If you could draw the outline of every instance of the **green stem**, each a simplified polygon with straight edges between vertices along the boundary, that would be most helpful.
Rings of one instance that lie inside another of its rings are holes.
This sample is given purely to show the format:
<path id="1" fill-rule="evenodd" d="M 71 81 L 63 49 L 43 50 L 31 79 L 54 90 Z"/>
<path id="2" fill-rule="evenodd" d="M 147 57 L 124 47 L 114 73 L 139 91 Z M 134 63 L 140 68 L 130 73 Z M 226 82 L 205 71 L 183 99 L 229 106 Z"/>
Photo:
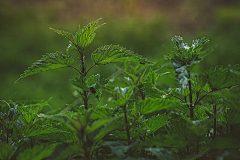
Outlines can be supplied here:
<path id="1" fill-rule="evenodd" d="M 188 82 L 190 94 L 189 95 L 189 99 L 190 103 L 189 105 L 190 113 L 190 117 L 192 121 L 194 117 L 194 107 L 192 101 L 192 90 L 191 77 L 190 72 L 188 72 L 189 74 L 189 81 Z"/>
<path id="2" fill-rule="evenodd" d="M 80 74 L 82 73 L 78 70 L 78 69 L 73 66 L 67 66 L 74 69 Z"/>
<path id="3" fill-rule="evenodd" d="M 79 50 L 79 51 L 81 58 L 81 64 L 80 69 L 81 67 L 81 73 L 84 75 L 83 78 L 86 76 L 87 72 L 86 71 L 84 59 L 84 52 L 81 50 Z M 84 107 L 86 111 L 88 108 L 88 92 L 84 90 L 83 92 L 84 96 L 83 98 L 84 98 L 83 102 L 84 100 Z"/>
<path id="4" fill-rule="evenodd" d="M 79 138 L 80 138 L 83 144 L 84 154 L 84 159 L 86 160 L 90 160 L 90 156 L 91 158 L 90 153 L 87 145 L 87 141 L 85 137 L 85 128 L 82 128 L 80 132 Z"/>
<path id="5" fill-rule="evenodd" d="M 216 118 L 217 109 L 217 105 L 215 105 L 213 106 L 214 118 L 214 131 L 213 138 L 217 137 L 216 136 L 217 125 Z"/>
<path id="6" fill-rule="evenodd" d="M 127 125 L 125 129 L 127 134 L 128 145 L 130 145 L 130 134 L 129 129 L 127 116 L 127 112 L 126 105 L 124 105 L 123 108 L 124 112 L 124 116 L 126 125 Z"/>
<path id="7" fill-rule="evenodd" d="M 93 65 L 85 72 L 84 77 L 85 77 L 90 70 L 95 66 L 97 65 L 95 64 Z"/>
<path id="8" fill-rule="evenodd" d="M 141 88 L 142 87 L 138 87 L 141 95 L 142 100 L 145 100 L 145 96 Z"/>
<path id="9" fill-rule="evenodd" d="M 199 141 L 199 137 L 197 137 L 196 144 L 196 154 L 199 154 L 199 148 L 200 146 Z"/>

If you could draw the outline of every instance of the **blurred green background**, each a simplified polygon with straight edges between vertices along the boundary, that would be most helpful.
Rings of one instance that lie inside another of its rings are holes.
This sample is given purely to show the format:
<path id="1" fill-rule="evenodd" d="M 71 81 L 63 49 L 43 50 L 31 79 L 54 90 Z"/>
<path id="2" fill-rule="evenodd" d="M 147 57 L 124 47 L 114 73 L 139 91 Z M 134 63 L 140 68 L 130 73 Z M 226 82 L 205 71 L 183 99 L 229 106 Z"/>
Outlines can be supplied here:
<path id="1" fill-rule="evenodd" d="M 102 28 L 98 30 L 95 40 L 86 51 L 87 57 L 90 64 L 90 54 L 96 48 L 108 44 L 119 44 L 138 53 L 150 60 L 155 61 L 162 58 L 173 49 L 173 45 L 171 41 L 171 37 L 178 35 L 182 36 L 186 42 L 190 43 L 194 39 L 205 37 L 210 38 L 210 42 L 205 49 L 214 47 L 214 51 L 206 58 L 202 61 L 197 69 L 200 72 L 210 67 L 218 65 L 236 64 L 240 62 L 240 0 L 183 0 L 118 0 L 34 0 L 2 0 L 0 3 L 0 55 L 0 99 L 25 100 L 38 100 L 52 98 L 51 103 L 52 108 L 63 108 L 65 104 L 71 103 L 76 99 L 73 95 L 73 88 L 69 83 L 69 79 L 77 75 L 76 71 L 69 69 L 61 69 L 35 75 L 22 80 L 15 85 L 14 82 L 24 70 L 37 60 L 40 59 L 43 54 L 58 51 L 66 52 L 67 40 L 50 30 L 49 27 L 75 32 L 78 28 L 79 24 L 83 26 L 101 17 L 100 23 L 107 23 Z M 101 72 L 107 77 L 117 70 L 114 66 L 106 66 L 95 68 L 90 74 Z M 70 54 L 77 58 L 77 53 L 71 51 Z"/>

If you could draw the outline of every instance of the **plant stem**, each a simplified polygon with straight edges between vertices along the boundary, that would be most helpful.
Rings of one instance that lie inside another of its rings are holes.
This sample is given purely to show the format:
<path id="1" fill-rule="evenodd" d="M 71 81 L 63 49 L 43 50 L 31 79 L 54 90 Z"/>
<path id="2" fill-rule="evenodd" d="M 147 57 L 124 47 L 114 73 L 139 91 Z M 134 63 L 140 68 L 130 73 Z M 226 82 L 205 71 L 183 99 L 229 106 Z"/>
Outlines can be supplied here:
<path id="1" fill-rule="evenodd" d="M 83 143 L 84 154 L 85 160 L 90 160 L 90 154 L 89 150 L 87 146 L 87 142 L 84 137 L 85 133 L 85 128 L 82 128 L 80 132 L 80 137 L 79 137 Z"/>
<path id="2" fill-rule="evenodd" d="M 196 145 L 196 154 L 200 153 L 199 152 L 199 145 L 200 147 L 199 141 L 199 137 L 197 137 L 197 138 L 196 142 L 197 140 Z"/>
<path id="3" fill-rule="evenodd" d="M 95 66 L 97 65 L 95 64 L 93 65 L 85 72 L 84 77 L 85 77 L 90 70 Z"/>
<path id="4" fill-rule="evenodd" d="M 69 66 L 69 67 L 75 69 L 80 75 L 81 73 L 78 69 L 73 66 Z"/>
<path id="5" fill-rule="evenodd" d="M 194 117 L 194 107 L 192 103 L 192 91 L 191 78 L 190 72 L 188 72 L 189 74 L 189 82 L 188 80 L 190 94 L 189 95 L 189 99 L 190 103 L 189 107 L 190 111 L 190 117 L 192 121 Z"/>
<path id="6" fill-rule="evenodd" d="M 217 125 L 216 122 L 217 124 L 216 119 L 217 105 L 215 105 L 213 106 L 214 118 L 214 131 L 213 138 L 217 137 L 216 136 Z"/>
<path id="7" fill-rule="evenodd" d="M 130 135 L 128 123 L 127 114 L 126 103 L 123 107 L 124 111 L 124 116 L 126 125 L 127 125 L 125 129 L 126 129 L 127 136 L 128 144 L 129 146 L 130 144 Z"/>
<path id="8" fill-rule="evenodd" d="M 81 50 L 79 50 L 80 55 L 81 57 L 81 61 L 80 59 L 81 63 L 81 73 L 84 75 L 83 78 L 86 76 L 87 72 L 86 71 L 84 59 L 84 52 Z M 88 92 L 84 90 L 83 89 L 84 98 L 83 102 L 84 100 L 84 107 L 86 111 L 88 108 Z"/>
<path id="9" fill-rule="evenodd" d="M 145 100 L 145 96 L 140 86 L 139 89 L 141 96 L 142 100 Z"/>

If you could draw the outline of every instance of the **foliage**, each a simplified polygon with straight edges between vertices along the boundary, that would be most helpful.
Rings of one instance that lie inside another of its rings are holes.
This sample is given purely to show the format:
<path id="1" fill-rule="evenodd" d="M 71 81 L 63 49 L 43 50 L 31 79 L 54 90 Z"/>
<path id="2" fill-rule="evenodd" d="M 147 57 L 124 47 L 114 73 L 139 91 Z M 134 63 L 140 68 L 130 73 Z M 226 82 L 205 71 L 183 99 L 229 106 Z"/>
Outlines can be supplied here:
<path id="1" fill-rule="evenodd" d="M 74 34 L 64 31 L 52 29 L 70 41 L 66 51 L 75 50 L 80 54 L 80 63 L 79 68 L 73 66 L 73 57 L 57 52 L 53 54 L 48 54 L 34 64 L 20 76 L 18 80 L 37 73 L 54 69 L 68 67 L 77 71 L 79 75 L 69 81 L 75 89 L 77 101 L 67 106 L 65 110 L 57 114 L 49 115 L 42 113 L 44 107 L 49 105 L 49 100 L 36 103 L 28 103 L 14 102 L 10 100 L 0 101 L 0 159 L 83 159 L 87 160 L 94 159 L 172 159 L 240 159 L 239 150 L 240 146 L 239 141 L 239 105 L 238 94 L 229 90 L 240 85 L 239 65 L 224 67 L 211 68 L 200 74 L 191 74 L 193 68 L 203 59 L 202 48 L 209 40 L 205 38 L 193 41 L 192 46 L 187 45 L 179 35 L 172 39 L 176 51 L 167 56 L 172 63 L 180 88 L 169 88 L 158 83 L 170 70 L 161 71 L 162 62 L 150 63 L 136 53 L 118 45 L 107 45 L 98 48 L 91 54 L 93 65 L 89 67 L 85 61 L 85 50 L 92 42 L 96 34 L 95 31 L 103 25 L 97 25 L 99 19 L 80 29 Z M 116 67 L 120 72 L 119 76 L 110 80 L 99 74 L 89 75 L 89 70 L 98 65 L 104 65 L 123 61 L 124 65 Z M 102 97 L 102 93 L 109 94 L 109 99 L 106 103 Z"/>

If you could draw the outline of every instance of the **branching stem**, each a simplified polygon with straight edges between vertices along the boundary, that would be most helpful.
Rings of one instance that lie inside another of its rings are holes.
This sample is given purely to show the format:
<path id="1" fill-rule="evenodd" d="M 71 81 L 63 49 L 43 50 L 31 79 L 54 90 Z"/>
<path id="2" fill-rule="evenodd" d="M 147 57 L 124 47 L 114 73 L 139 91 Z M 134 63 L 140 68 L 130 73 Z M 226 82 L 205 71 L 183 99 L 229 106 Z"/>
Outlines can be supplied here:
<path id="1" fill-rule="evenodd" d="M 84 54 L 83 50 L 78 50 L 80 54 L 81 58 L 80 62 L 81 60 L 81 67 L 80 65 L 81 69 L 81 73 L 85 75 L 84 76 L 83 79 L 85 77 L 87 73 L 86 70 L 84 60 Z M 83 89 L 84 98 L 83 96 L 84 100 L 83 99 L 84 103 L 84 107 L 86 111 L 88 108 L 88 92 L 84 90 Z"/>
<path id="2" fill-rule="evenodd" d="M 95 64 L 93 65 L 88 69 L 84 75 L 84 78 L 90 70 L 95 66 L 97 65 Z"/>
<path id="3" fill-rule="evenodd" d="M 69 67 L 75 69 L 80 75 L 81 73 L 78 69 L 73 66 L 69 66 Z"/>
<path id="4" fill-rule="evenodd" d="M 213 90 L 207 93 L 197 100 L 194 104 L 194 106 L 198 105 L 199 102 L 205 97 L 211 93 L 215 91 L 219 91 L 223 89 L 227 89 L 228 88 L 229 89 L 236 86 L 239 86 L 240 84 L 235 84 L 237 85 L 228 86 L 230 87 L 225 87 Z"/>
<path id="5" fill-rule="evenodd" d="M 182 99 L 174 95 L 165 93 L 164 91 L 158 89 L 158 88 L 155 87 L 153 88 L 167 96 L 170 96 L 178 99 L 184 103 L 185 103 L 187 102 Z"/>

